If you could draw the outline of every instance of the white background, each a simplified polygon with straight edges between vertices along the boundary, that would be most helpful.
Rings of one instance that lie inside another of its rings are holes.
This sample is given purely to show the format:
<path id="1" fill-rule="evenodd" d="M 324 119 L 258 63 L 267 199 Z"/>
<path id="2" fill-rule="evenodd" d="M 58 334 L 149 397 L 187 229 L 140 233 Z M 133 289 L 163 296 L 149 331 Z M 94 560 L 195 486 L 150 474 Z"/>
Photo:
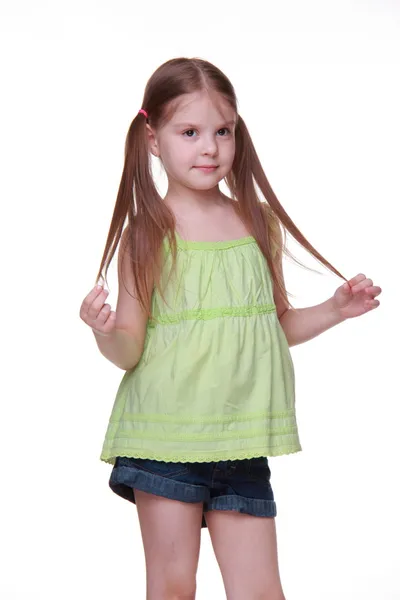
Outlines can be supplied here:
<path id="1" fill-rule="evenodd" d="M 399 252 L 398 248 L 400 103 L 400 4 L 394 0 L 253 2 L 169 2 L 2 0 L 1 5 L 1 210 L 2 276 L 1 511 L 1 544 L 3 551 L 0 597 L 5 600 L 80 600 L 145 597 L 144 559 L 136 508 L 107 487 L 111 466 L 98 460 L 116 390 L 123 373 L 99 353 L 91 331 L 79 318 L 80 303 L 95 283 L 121 176 L 126 132 L 141 104 L 146 81 L 159 65 L 174 56 L 200 57 L 215 63 L 231 80 L 238 95 L 239 111 L 248 126 L 269 181 L 283 206 L 310 242 L 347 278 L 362 272 L 383 289 L 380 308 L 334 328 L 315 339 L 291 349 L 296 370 L 298 423 L 303 452 L 269 459 L 278 511 L 277 524 L 280 571 L 287 600 L 400 600 L 399 517 Z M 286 284 L 296 307 L 318 304 L 331 296 L 342 281 L 289 241 L 291 250 L 319 274 L 285 262 Z M 202 532 L 197 599 L 224 599 L 223 585 L 207 531 Z M 115 260 L 109 274 L 111 305 L 116 308 Z"/>

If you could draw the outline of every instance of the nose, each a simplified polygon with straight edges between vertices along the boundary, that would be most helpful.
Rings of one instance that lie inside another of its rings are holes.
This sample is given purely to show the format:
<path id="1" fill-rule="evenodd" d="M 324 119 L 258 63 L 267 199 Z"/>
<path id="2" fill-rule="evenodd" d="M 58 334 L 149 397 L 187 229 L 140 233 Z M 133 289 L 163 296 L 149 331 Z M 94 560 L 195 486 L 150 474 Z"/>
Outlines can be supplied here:
<path id="1" fill-rule="evenodd" d="M 216 141 L 215 136 L 206 136 L 204 139 L 203 149 L 202 151 L 202 155 L 210 155 L 212 156 L 218 153 L 218 146 Z"/>

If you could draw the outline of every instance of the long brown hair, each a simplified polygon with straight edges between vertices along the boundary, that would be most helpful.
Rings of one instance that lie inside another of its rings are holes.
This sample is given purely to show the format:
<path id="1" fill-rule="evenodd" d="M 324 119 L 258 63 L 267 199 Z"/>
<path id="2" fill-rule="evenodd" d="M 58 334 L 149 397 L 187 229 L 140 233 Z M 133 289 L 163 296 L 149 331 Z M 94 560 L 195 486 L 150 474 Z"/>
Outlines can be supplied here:
<path id="1" fill-rule="evenodd" d="M 154 130 L 162 126 L 170 117 L 174 104 L 182 94 L 205 91 L 216 93 L 229 103 L 236 113 L 235 142 L 235 156 L 231 170 L 224 180 L 230 191 L 232 200 L 236 201 L 239 214 L 256 241 L 268 264 L 274 284 L 281 295 L 289 295 L 279 271 L 280 261 L 273 261 L 274 249 L 278 248 L 278 257 L 285 253 L 302 266 L 308 268 L 296 259 L 286 247 L 286 235 L 287 231 L 319 261 L 342 279 L 348 280 L 324 258 L 307 240 L 293 222 L 276 197 L 264 172 L 245 123 L 237 111 L 237 100 L 234 88 L 222 71 L 207 61 L 197 58 L 176 58 L 163 63 L 151 76 L 145 88 L 142 104 L 148 115 L 148 120 L 143 113 L 137 113 L 128 130 L 125 146 L 125 160 L 115 206 L 103 255 L 96 281 L 100 279 L 105 265 L 104 279 L 107 283 L 107 272 L 122 235 L 127 217 L 128 225 L 124 233 L 123 241 L 129 249 L 130 260 L 139 302 L 150 316 L 151 297 L 154 284 L 159 290 L 161 266 L 160 258 L 163 239 L 168 237 L 172 250 L 174 261 L 176 256 L 175 223 L 174 215 L 163 201 L 156 188 L 151 171 L 151 157 L 148 145 L 146 120 Z M 256 183 L 265 200 L 259 200 L 255 185 Z"/>

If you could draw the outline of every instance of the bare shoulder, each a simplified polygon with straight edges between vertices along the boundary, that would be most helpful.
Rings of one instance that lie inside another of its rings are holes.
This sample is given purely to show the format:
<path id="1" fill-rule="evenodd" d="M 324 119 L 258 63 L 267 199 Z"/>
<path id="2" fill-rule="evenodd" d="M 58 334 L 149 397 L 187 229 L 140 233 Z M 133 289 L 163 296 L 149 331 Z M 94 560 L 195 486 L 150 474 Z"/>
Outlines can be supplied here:
<path id="1" fill-rule="evenodd" d="M 118 297 L 116 309 L 116 328 L 127 331 L 136 337 L 137 341 L 144 343 L 145 336 L 148 317 L 147 313 L 143 310 L 137 298 L 137 292 L 132 268 L 130 234 L 130 229 L 126 227 L 121 236 L 118 255 Z"/>

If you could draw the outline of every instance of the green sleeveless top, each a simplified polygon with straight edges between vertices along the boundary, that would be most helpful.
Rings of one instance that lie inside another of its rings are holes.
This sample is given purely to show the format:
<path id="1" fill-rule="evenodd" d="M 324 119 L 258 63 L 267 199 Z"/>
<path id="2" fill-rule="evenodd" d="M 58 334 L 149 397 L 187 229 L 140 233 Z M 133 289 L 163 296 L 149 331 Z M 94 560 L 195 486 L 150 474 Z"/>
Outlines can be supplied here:
<path id="1" fill-rule="evenodd" d="M 165 242 L 165 267 L 162 278 L 165 302 L 155 289 L 152 298 L 152 319 L 148 321 L 144 348 L 139 364 L 124 374 L 118 389 L 106 432 L 100 460 L 114 465 L 116 456 L 134 457 L 177 462 L 206 462 L 288 454 L 302 450 L 298 435 L 295 410 L 295 387 L 294 368 L 286 337 L 278 319 L 273 298 L 273 286 L 268 265 L 254 238 L 250 236 L 233 241 L 213 242 L 186 242 L 177 235 L 177 258 L 175 274 L 167 281 L 173 255 Z"/>

